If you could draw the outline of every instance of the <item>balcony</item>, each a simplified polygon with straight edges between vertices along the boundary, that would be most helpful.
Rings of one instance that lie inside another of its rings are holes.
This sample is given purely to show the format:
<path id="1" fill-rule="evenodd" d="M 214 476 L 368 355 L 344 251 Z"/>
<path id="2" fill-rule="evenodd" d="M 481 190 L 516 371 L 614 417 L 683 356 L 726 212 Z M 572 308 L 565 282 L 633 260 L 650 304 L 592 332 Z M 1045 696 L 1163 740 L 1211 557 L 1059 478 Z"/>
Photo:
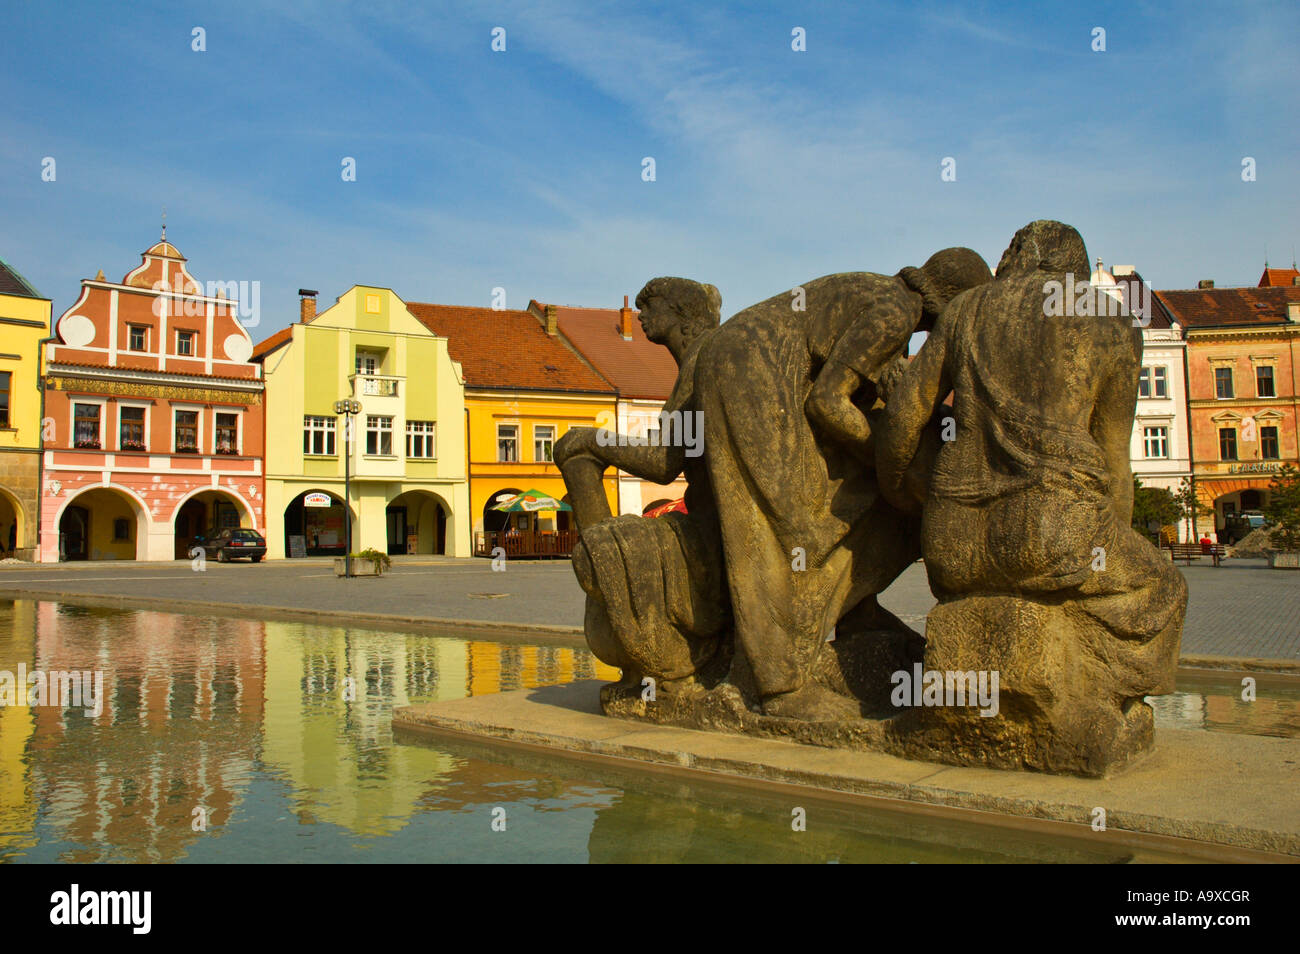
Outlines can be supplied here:
<path id="1" fill-rule="evenodd" d="M 350 376 L 351 388 L 353 397 L 399 397 L 399 382 L 404 381 L 404 377 L 373 374 L 355 374 Z"/>

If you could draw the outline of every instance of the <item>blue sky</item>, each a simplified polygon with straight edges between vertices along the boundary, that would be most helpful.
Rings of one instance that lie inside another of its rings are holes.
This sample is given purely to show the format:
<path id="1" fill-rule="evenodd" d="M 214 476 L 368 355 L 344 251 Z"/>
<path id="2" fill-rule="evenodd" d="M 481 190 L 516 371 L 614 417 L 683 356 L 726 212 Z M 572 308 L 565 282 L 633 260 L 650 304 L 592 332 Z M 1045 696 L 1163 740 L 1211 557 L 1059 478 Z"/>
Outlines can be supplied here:
<path id="1" fill-rule="evenodd" d="M 493 287 L 506 288 L 508 307 L 525 307 L 529 299 L 612 308 L 653 276 L 678 274 L 718 285 L 725 315 L 815 276 L 854 269 L 892 273 L 948 245 L 970 245 L 993 264 L 1016 228 L 1035 218 L 1057 218 L 1079 227 L 1095 260 L 1136 265 L 1157 288 L 1256 283 L 1263 264 L 1290 265 L 1300 219 L 1300 125 L 1296 121 L 1300 4 L 838 4 L 330 3 L 219 3 L 11 3 L 0 65 L 5 117 L 0 136 L 0 254 L 53 300 L 56 318 L 98 269 L 118 281 L 156 238 L 164 204 L 169 233 L 200 280 L 262 282 L 260 338 L 296 319 L 298 287 L 320 289 L 323 308 L 353 283 L 389 286 L 407 300 L 488 306 Z M 942 158 L 956 159 L 956 182 L 940 181 Z M 1256 159 L 1257 181 L 1241 181 L 1242 157 Z M 357 181 L 341 180 L 342 157 L 356 158 Z M 806 53 L 791 50 L 792 28 L 806 29 Z M 506 52 L 490 50 L 495 26 L 506 28 Z M 206 30 L 206 53 L 191 50 L 193 27 Z M 642 157 L 655 157 L 656 181 L 642 181 Z M 56 159 L 56 181 L 41 181 L 43 157 Z M 1090 49 L 1095 26 L 1106 29 L 1106 52 Z"/>

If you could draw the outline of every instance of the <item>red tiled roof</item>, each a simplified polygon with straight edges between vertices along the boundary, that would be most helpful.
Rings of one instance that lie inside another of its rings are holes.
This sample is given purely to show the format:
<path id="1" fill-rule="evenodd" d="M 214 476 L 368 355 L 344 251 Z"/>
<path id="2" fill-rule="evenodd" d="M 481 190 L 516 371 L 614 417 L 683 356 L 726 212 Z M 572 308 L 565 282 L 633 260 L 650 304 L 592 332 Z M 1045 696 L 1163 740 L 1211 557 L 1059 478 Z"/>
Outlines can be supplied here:
<path id="1" fill-rule="evenodd" d="M 615 389 L 559 340 L 548 335 L 536 316 L 525 311 L 407 302 L 407 310 L 436 335 L 447 338 L 450 357 L 462 365 L 467 386 L 474 388 L 568 391 L 613 394 Z"/>
<path id="2" fill-rule="evenodd" d="M 1158 291 L 1156 295 L 1180 323 L 1189 328 L 1202 328 L 1240 326 L 1252 326 L 1287 323 L 1287 305 L 1291 302 L 1300 302 L 1300 287 L 1258 288 L 1225 288 L 1169 291 Z"/>
<path id="3" fill-rule="evenodd" d="M 649 341 L 636 317 L 638 312 L 631 310 L 631 341 L 622 337 L 619 309 L 588 308 L 569 306 L 556 306 L 558 329 L 578 351 L 607 379 L 613 383 L 621 397 L 664 400 L 670 395 L 678 373 L 677 363 L 667 348 Z M 537 302 L 537 307 L 544 313 L 547 306 Z"/>
<path id="4" fill-rule="evenodd" d="M 1266 267 L 1259 282 L 1259 287 L 1290 287 L 1296 284 L 1296 279 L 1300 277 L 1300 271 L 1295 268 L 1270 268 Z"/>
<path id="5" fill-rule="evenodd" d="M 255 345 L 252 353 L 251 360 L 259 360 L 291 339 L 293 327 L 291 324 Z"/>

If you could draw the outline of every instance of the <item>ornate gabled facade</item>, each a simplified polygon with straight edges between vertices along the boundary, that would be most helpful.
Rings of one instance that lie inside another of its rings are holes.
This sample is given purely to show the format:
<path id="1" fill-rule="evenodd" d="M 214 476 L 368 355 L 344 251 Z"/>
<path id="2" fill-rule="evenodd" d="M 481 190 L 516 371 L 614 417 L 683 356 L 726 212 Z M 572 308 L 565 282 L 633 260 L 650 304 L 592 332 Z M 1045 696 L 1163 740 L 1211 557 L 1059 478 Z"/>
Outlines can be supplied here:
<path id="1" fill-rule="evenodd" d="M 350 532 L 354 553 L 368 548 L 391 554 L 470 556 L 468 480 L 466 472 L 464 384 L 443 340 L 418 321 L 392 289 L 353 285 L 323 312 L 316 313 L 316 292 L 302 289 L 300 320 L 259 343 L 253 357 L 264 367 L 270 440 L 267 455 L 267 537 L 269 557 L 342 556 Z M 347 417 L 339 417 L 336 401 L 356 401 L 360 411 L 352 418 L 353 440 L 347 441 Z"/>
<path id="2" fill-rule="evenodd" d="M 195 536 L 227 527 L 263 528 L 263 388 L 260 365 L 250 361 L 253 342 L 239 320 L 238 303 L 220 288 L 208 295 L 188 271 L 185 257 L 164 238 L 142 254 L 142 263 L 115 284 L 99 276 L 83 281 L 79 300 L 58 319 L 53 342 L 47 346 L 41 557 L 42 561 L 97 559 L 169 560 L 186 557 Z"/>

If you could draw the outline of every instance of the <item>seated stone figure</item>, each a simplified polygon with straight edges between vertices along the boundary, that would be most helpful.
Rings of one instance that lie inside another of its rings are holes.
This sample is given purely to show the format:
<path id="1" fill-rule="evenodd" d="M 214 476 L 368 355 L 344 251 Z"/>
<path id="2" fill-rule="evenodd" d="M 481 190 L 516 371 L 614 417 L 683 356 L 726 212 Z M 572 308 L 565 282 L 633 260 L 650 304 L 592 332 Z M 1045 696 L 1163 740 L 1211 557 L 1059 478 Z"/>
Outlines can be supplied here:
<path id="1" fill-rule="evenodd" d="M 622 441 L 615 433 L 602 435 L 594 428 L 571 428 L 556 445 L 554 455 L 568 488 L 581 539 L 573 554 L 574 571 L 587 597 L 584 629 L 589 646 L 599 659 L 624 671 L 620 687 L 638 692 L 646 676 L 656 681 L 656 690 L 674 691 L 694 681 L 713 662 L 725 669 L 727 654 L 723 637 L 730 625 L 717 512 L 707 470 L 701 456 L 687 453 L 686 441 L 673 428 L 697 412 L 694 372 L 700 345 L 720 321 L 720 297 L 715 287 L 682 279 L 661 279 L 646 286 L 636 301 L 647 338 L 667 347 L 679 364 L 679 376 L 663 410 L 667 424 L 657 446 Z M 666 483 L 685 475 L 687 513 L 673 512 L 652 520 L 634 515 L 612 516 L 601 476 L 610 465 L 655 483 Z"/>
<path id="2" fill-rule="evenodd" d="M 988 718 L 971 706 L 909 708 L 892 728 L 896 752 L 950 761 L 1101 776 L 1152 746 L 1152 712 L 1142 697 L 1173 690 L 1187 593 L 1182 575 L 1130 526 L 1133 484 L 1128 457 L 1143 339 L 1129 318 L 1046 314 L 1047 283 L 1087 273 L 1090 261 L 1078 232 L 1058 222 L 1037 221 L 1020 230 L 1003 256 L 993 282 L 956 297 L 891 392 L 875 428 L 878 479 L 883 493 L 901 510 L 924 510 L 921 543 L 930 583 L 939 605 L 928 615 L 924 669 L 942 672 L 998 671 L 1000 682 L 999 714 Z M 949 441 L 938 439 L 939 422 L 951 415 L 956 425 Z"/>

